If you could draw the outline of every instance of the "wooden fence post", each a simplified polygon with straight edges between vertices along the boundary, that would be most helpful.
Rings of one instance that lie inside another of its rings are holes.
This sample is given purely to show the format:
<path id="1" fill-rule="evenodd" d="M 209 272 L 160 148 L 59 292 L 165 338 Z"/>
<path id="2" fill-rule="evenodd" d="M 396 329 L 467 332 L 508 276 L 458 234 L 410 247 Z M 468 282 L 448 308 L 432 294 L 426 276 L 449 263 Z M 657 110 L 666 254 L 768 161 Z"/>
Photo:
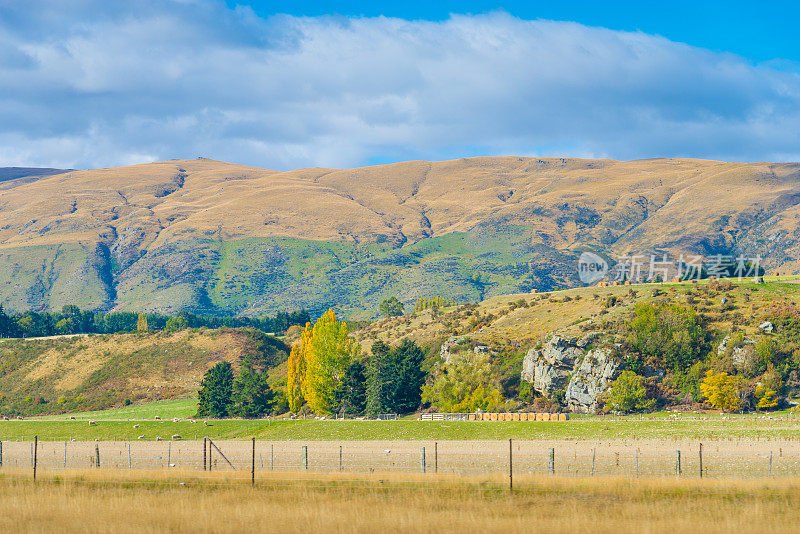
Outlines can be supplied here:
<path id="1" fill-rule="evenodd" d="M 551 447 L 549 455 L 549 473 L 550 475 L 554 475 L 555 471 L 555 449 Z"/>
<path id="2" fill-rule="evenodd" d="M 38 457 L 37 459 L 38 451 L 38 436 L 34 436 L 34 440 L 33 463 L 33 478 L 34 482 L 36 481 L 37 467 L 37 463 Z"/>
<path id="3" fill-rule="evenodd" d="M 339 449 L 339 469 L 340 473 L 343 469 L 342 456 L 342 447 L 340 444 Z"/>
<path id="4" fill-rule="evenodd" d="M 205 436 L 203 439 L 203 470 L 206 471 L 207 469 L 207 439 Z"/>
<path id="5" fill-rule="evenodd" d="M 304 470 L 308 470 L 308 447 L 304 445 L 303 447 L 302 445 L 302 461 Z"/>
<path id="6" fill-rule="evenodd" d="M 591 470 L 591 474 L 593 477 L 595 470 L 595 462 L 596 452 L 596 448 L 593 448 L 592 451 L 592 457 Z"/>
<path id="7" fill-rule="evenodd" d="M 438 474 L 438 442 L 434 442 L 434 461 L 435 473 Z"/>
<path id="8" fill-rule="evenodd" d="M 424 446 L 420 448 L 421 460 L 421 469 L 424 474 L 426 471 L 426 461 L 425 452 L 425 448 Z"/>
<path id="9" fill-rule="evenodd" d="M 99 445 L 100 444 L 96 443 L 95 454 L 96 452 L 96 467 L 99 468 L 100 468 L 100 456 Z"/>
<path id="10" fill-rule="evenodd" d="M 256 445 L 256 440 L 254 436 L 252 439 L 252 451 L 251 474 L 251 486 L 254 486 L 255 482 L 255 467 Z"/>
<path id="11" fill-rule="evenodd" d="M 676 450 L 676 473 L 677 475 L 681 475 L 681 452 L 680 450 Z"/>
<path id="12" fill-rule="evenodd" d="M 509 439 L 509 490 L 513 492 L 513 454 L 512 439 Z"/>
<path id="13" fill-rule="evenodd" d="M 703 476 L 703 445 L 701 442 L 699 445 L 699 470 L 700 478 L 704 477 Z"/>

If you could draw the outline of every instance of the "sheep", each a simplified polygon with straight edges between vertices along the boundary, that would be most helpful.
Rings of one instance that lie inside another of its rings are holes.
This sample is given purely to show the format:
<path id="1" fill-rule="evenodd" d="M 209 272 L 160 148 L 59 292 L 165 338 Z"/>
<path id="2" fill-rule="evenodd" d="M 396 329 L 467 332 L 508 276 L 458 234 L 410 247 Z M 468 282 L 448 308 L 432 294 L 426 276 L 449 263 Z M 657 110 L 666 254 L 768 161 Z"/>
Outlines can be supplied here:
<path id="1" fill-rule="evenodd" d="M 133 428 L 139 428 L 140 425 L 139 424 L 135 424 L 134 426 L 133 424 Z"/>
<path id="2" fill-rule="evenodd" d="M 176 441 L 181 439 L 181 436 L 179 434 L 175 434 L 173 435 L 172 436 L 172 440 Z"/>
<path id="3" fill-rule="evenodd" d="M 94 426 L 96 425 L 96 421 L 92 420 L 90 420 L 89 423 L 90 426 Z"/>
<path id="4" fill-rule="evenodd" d="M 136 438 L 140 440 L 145 439 L 145 436 L 143 435 L 141 435 Z"/>
<path id="5" fill-rule="evenodd" d="M 161 420 L 161 417 L 157 415 L 153 418 L 156 420 Z"/>

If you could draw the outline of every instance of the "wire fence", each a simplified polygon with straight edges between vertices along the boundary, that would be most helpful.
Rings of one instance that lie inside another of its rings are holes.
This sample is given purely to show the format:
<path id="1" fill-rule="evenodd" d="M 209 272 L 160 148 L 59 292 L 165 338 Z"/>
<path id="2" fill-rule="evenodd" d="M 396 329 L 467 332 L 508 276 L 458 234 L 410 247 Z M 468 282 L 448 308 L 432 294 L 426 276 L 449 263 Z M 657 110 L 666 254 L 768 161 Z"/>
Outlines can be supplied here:
<path id="1" fill-rule="evenodd" d="M 506 474 L 510 477 L 548 474 L 579 477 L 596 476 L 650 477 L 671 476 L 758 478 L 800 476 L 800 442 L 791 440 L 763 441 L 759 440 L 699 441 L 539 441 L 517 440 L 479 441 L 240 441 L 214 441 L 207 439 L 188 441 L 57 441 L 37 438 L 33 441 L 0 440 L 0 469 L 52 471 L 89 468 L 101 470 L 152 470 L 165 469 L 229 471 L 257 474 L 266 472 L 351 473 L 416 473 L 470 476 Z"/>

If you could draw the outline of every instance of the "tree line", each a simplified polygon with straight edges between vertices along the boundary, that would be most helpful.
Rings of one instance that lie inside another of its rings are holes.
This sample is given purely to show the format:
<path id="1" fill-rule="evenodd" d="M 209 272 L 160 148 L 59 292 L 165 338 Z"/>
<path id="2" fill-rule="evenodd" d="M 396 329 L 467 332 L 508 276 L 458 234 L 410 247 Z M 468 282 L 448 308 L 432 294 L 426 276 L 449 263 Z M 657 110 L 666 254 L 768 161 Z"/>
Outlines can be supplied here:
<path id="1" fill-rule="evenodd" d="M 38 312 L 32 311 L 8 314 L 0 305 L 0 337 L 41 337 L 65 334 L 105 334 L 137 331 L 142 329 L 143 319 L 147 330 L 172 331 L 188 328 L 216 328 L 223 327 L 240 328 L 247 327 L 271 333 L 283 333 L 292 325 L 302 325 L 310 321 L 310 314 L 305 310 L 286 312 L 279 312 L 273 317 L 261 317 L 203 316 L 189 313 L 173 316 L 158 314 L 141 314 L 130 312 L 110 312 L 106 313 L 83 310 L 74 305 L 67 305 L 57 312 Z"/>
<path id="2" fill-rule="evenodd" d="M 287 366 L 286 396 L 289 409 L 294 413 L 312 412 L 318 415 L 376 415 L 380 413 L 406 413 L 415 411 L 420 405 L 422 388 L 426 375 L 422 367 L 425 355 L 421 348 L 413 341 L 405 340 L 393 348 L 380 341 L 374 342 L 370 355 L 361 355 L 359 346 L 348 334 L 347 323 L 337 320 L 334 310 L 329 310 L 313 325 L 307 324 L 298 343 L 292 347 Z"/>

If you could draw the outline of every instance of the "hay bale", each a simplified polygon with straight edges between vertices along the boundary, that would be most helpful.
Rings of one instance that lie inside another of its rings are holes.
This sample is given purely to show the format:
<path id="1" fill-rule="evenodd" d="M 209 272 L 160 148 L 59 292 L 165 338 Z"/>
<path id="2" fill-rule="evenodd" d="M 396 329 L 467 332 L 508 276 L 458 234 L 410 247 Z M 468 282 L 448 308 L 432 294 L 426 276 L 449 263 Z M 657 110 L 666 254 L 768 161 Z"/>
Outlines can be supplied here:
<path id="1" fill-rule="evenodd" d="M 490 414 L 491 418 L 490 421 L 498 421 L 498 414 L 496 413 L 492 413 Z"/>
<path id="2" fill-rule="evenodd" d="M 513 413 L 512 416 L 512 420 L 515 421 L 520 421 L 521 419 L 521 414 L 519 413 Z"/>
<path id="3" fill-rule="evenodd" d="M 475 413 L 469 413 L 467 417 L 467 420 L 470 421 L 475 421 L 476 419 L 477 418 Z"/>
<path id="4" fill-rule="evenodd" d="M 543 416 L 545 415 L 542 413 L 536 413 L 535 416 L 535 421 L 542 421 L 544 420 Z"/>
<path id="5" fill-rule="evenodd" d="M 569 418 L 568 414 L 564 413 L 560 413 L 562 414 L 559 414 L 559 421 L 565 421 L 569 420 Z"/>

